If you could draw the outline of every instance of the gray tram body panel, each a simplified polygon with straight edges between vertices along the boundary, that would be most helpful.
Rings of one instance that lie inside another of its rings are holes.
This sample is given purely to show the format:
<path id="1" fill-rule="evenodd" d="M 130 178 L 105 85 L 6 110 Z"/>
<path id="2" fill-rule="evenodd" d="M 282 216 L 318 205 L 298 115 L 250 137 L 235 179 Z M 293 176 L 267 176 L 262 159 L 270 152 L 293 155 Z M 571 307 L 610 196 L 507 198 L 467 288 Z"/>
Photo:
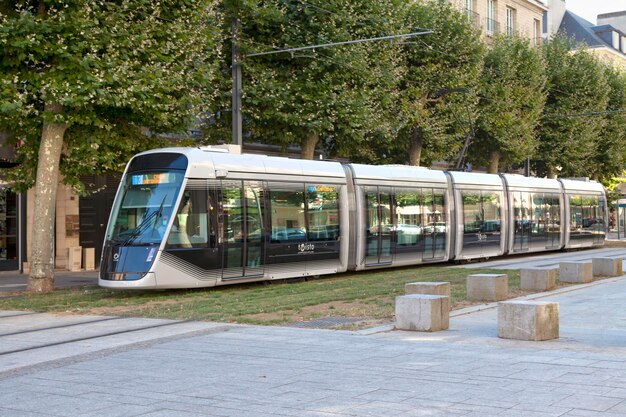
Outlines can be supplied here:
<path id="1" fill-rule="evenodd" d="M 447 261 L 450 252 L 449 227 L 445 227 L 446 243 L 443 257 L 426 261 L 420 252 L 402 258 L 394 253 L 389 261 L 378 264 L 366 265 L 366 254 L 367 250 L 366 239 L 367 220 L 366 205 L 364 187 L 377 187 L 388 190 L 395 189 L 410 189 L 427 188 L 441 190 L 445 196 L 445 213 L 446 219 L 450 219 L 450 211 L 447 178 L 443 171 L 430 170 L 425 168 L 396 165 L 387 165 L 373 166 L 358 164 L 350 164 L 355 188 L 356 208 L 355 212 L 357 237 L 355 252 L 356 260 L 356 270 L 411 265 L 427 262 L 438 262 Z"/>
<path id="2" fill-rule="evenodd" d="M 587 240 L 580 242 L 575 242 L 571 237 L 570 227 L 567 226 L 572 222 L 571 213 L 570 200 L 568 196 L 577 194 L 598 197 L 602 202 L 604 206 L 604 211 L 605 215 L 603 221 L 606 227 L 608 213 L 603 186 L 599 183 L 592 181 L 584 181 L 564 179 L 558 179 L 564 191 L 564 209 L 567 213 L 566 217 L 566 221 L 564 229 L 564 241 L 567 242 L 564 246 L 565 249 L 580 248 L 584 248 L 596 246 L 601 246 L 605 245 L 604 236 L 601 239 Z"/>
<path id="3" fill-rule="evenodd" d="M 550 193 L 559 196 L 560 203 L 559 206 L 559 217 L 563 225 L 567 213 L 563 204 L 563 191 L 560 182 L 554 179 L 529 177 L 515 174 L 501 174 L 505 184 L 507 199 L 508 204 L 513 204 L 514 200 L 513 193 L 537 193 L 535 192 Z M 558 250 L 563 247 L 564 241 L 563 226 L 561 226 L 561 231 L 558 243 L 554 245 L 551 249 L 541 248 L 528 248 L 520 249 L 516 248 L 515 241 L 516 235 L 514 213 L 514 208 L 509 206 L 509 212 L 506 219 L 508 240 L 507 245 L 507 253 L 531 252 L 551 250 Z"/>
<path id="4" fill-rule="evenodd" d="M 465 212 L 463 202 L 463 192 L 490 192 L 499 196 L 499 213 L 500 225 L 507 223 L 503 220 L 508 218 L 508 208 L 506 202 L 506 197 L 502 180 L 499 176 L 491 174 L 478 173 L 456 172 L 452 171 L 447 173 L 451 179 L 453 198 L 455 209 L 452 225 L 454 225 L 453 238 L 455 243 L 452 254 L 450 258 L 456 260 L 467 260 L 479 258 L 488 258 L 503 255 L 508 249 L 506 242 L 506 230 L 500 226 L 500 231 L 492 234 L 499 236 L 499 245 L 496 247 L 489 247 L 473 253 L 465 248 L 469 234 L 465 233 L 465 221 L 464 216 Z"/>

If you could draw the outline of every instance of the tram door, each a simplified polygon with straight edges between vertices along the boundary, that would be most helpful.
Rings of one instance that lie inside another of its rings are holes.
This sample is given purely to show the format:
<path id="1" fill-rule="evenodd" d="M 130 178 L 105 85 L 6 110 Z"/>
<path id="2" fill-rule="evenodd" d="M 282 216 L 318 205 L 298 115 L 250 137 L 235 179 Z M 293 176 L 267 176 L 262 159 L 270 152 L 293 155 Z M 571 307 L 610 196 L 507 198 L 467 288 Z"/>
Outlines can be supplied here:
<path id="1" fill-rule="evenodd" d="M 395 251 L 393 245 L 393 228 L 392 197 L 390 189 L 381 187 L 364 187 L 367 219 L 366 230 L 366 265 L 389 264 L 392 262 L 392 256 Z"/>
<path id="2" fill-rule="evenodd" d="M 512 192 L 514 215 L 514 241 L 513 250 L 516 252 L 528 251 L 529 247 L 531 232 L 531 215 L 532 211 L 530 194 L 526 192 Z"/>
<path id="3" fill-rule="evenodd" d="M 221 190 L 219 191 L 220 211 L 218 221 L 223 249 L 223 279 L 245 278 L 263 275 L 264 243 L 265 230 L 263 220 L 263 190 L 261 182 L 247 181 L 223 181 Z"/>
<path id="4" fill-rule="evenodd" d="M 424 249 L 423 260 L 434 260 L 445 258 L 447 222 L 445 211 L 445 204 L 443 191 L 434 189 L 422 188 L 423 196 L 424 222 Z"/>

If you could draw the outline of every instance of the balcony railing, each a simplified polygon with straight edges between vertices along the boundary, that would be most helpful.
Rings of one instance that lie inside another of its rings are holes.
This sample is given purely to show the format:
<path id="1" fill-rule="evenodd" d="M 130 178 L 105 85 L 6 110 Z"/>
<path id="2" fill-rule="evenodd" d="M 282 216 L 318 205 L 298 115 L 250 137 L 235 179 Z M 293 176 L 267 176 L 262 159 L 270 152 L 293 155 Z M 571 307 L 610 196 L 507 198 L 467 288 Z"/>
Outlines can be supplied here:
<path id="1" fill-rule="evenodd" d="M 487 18 L 485 18 L 485 27 L 486 33 L 491 34 L 496 34 L 500 32 L 500 26 L 499 22 L 493 19 Z"/>
<path id="2" fill-rule="evenodd" d="M 462 11 L 466 16 L 469 22 L 475 26 L 476 27 L 480 28 L 480 15 L 472 10 L 466 8 Z"/>

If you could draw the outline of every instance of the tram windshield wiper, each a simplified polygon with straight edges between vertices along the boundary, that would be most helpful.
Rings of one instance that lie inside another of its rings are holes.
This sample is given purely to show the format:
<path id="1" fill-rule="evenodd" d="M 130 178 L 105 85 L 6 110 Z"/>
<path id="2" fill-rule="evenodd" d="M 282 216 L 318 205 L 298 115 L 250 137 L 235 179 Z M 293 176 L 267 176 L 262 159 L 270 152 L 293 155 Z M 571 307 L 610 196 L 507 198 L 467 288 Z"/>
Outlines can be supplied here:
<path id="1" fill-rule="evenodd" d="M 158 221 L 162 215 L 164 204 L 167 197 L 167 193 L 163 198 L 161 203 L 158 209 L 146 216 L 134 230 L 122 244 L 124 246 L 125 246 L 133 242 L 138 236 L 142 234 L 153 219 L 155 219 L 153 230 L 155 229 Z"/>

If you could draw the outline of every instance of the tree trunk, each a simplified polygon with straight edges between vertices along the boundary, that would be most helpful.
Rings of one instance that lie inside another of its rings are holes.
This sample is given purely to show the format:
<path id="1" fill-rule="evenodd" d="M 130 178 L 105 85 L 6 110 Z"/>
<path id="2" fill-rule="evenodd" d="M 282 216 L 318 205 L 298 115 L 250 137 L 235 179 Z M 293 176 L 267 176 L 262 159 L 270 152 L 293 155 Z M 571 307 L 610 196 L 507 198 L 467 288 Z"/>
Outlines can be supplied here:
<path id="1" fill-rule="evenodd" d="M 554 169 L 553 168 L 548 166 L 546 172 L 546 177 L 550 179 L 557 179 L 557 175 Z"/>
<path id="2" fill-rule="evenodd" d="M 423 137 L 421 128 L 415 126 L 412 130 L 411 135 L 409 149 L 409 165 L 414 166 L 420 166 L 420 162 L 423 145 Z"/>
<path id="3" fill-rule="evenodd" d="M 33 218 L 33 226 L 31 238 L 30 275 L 28 283 L 28 291 L 45 292 L 52 291 L 54 280 L 54 262 L 53 255 L 56 198 L 58 185 L 60 160 L 64 139 L 64 134 L 67 129 L 67 125 L 63 123 L 45 123 L 43 126 L 38 157 L 37 173 L 35 187 L 35 196 Z M 62 106 L 56 102 L 45 106 L 45 111 L 52 114 L 62 114 Z"/>
<path id="4" fill-rule="evenodd" d="M 315 148 L 319 140 L 319 134 L 315 132 L 310 132 L 306 137 L 302 143 L 301 152 L 301 158 L 304 159 L 311 160 L 314 158 Z"/>
<path id="5" fill-rule="evenodd" d="M 499 169 L 499 162 L 501 158 L 501 153 L 498 151 L 492 151 L 490 154 L 489 162 L 488 173 L 495 174 L 497 174 Z"/>

